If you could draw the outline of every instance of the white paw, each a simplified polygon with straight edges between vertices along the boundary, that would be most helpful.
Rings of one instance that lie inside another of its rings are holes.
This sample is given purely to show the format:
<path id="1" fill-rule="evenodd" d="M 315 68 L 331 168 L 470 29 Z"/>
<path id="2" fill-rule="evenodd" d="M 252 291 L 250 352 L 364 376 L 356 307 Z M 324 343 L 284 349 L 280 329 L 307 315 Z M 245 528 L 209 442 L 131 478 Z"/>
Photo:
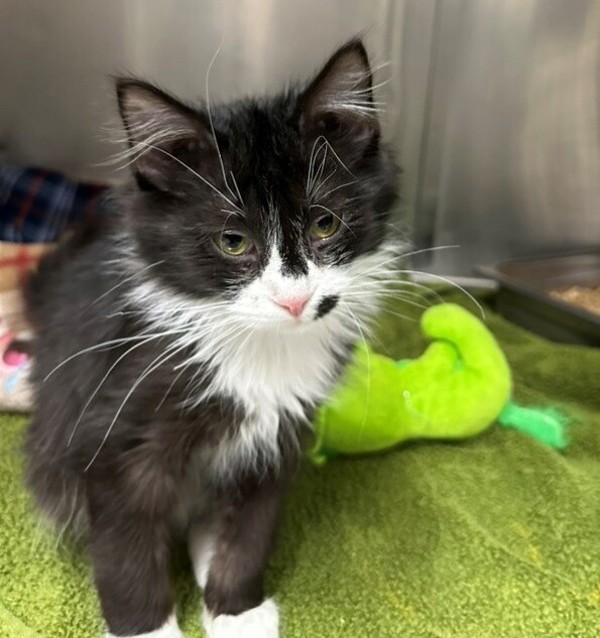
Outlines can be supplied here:
<path id="1" fill-rule="evenodd" d="M 279 615 L 277 606 L 272 599 L 267 599 L 259 606 L 237 615 L 220 615 L 214 618 L 204 609 L 203 625 L 208 638 L 279 638 Z"/>
<path id="2" fill-rule="evenodd" d="M 215 530 L 210 527 L 206 528 L 199 526 L 192 529 L 189 536 L 189 551 L 197 583 L 202 590 L 206 585 L 210 568 L 210 564 L 215 550 Z"/>
<path id="3" fill-rule="evenodd" d="M 116 636 L 110 633 L 105 634 L 105 638 L 184 638 L 178 626 L 175 615 L 172 614 L 163 626 L 153 631 L 139 634 L 124 636 Z"/>

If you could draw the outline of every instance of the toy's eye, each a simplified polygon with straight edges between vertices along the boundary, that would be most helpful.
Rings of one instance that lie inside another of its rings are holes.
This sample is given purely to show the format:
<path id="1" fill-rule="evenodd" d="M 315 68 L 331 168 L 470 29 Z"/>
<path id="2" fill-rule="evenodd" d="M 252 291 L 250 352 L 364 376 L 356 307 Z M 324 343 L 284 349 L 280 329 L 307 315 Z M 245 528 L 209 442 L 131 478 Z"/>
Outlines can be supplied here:
<path id="1" fill-rule="evenodd" d="M 214 240 L 217 246 L 226 254 L 232 256 L 239 256 L 244 254 L 249 250 L 252 245 L 250 238 L 246 235 L 240 232 L 230 231 L 225 231 L 214 236 Z"/>
<path id="2" fill-rule="evenodd" d="M 325 213 L 315 219 L 312 223 L 310 229 L 310 233 L 315 237 L 319 239 L 325 239 L 330 237 L 336 233 L 340 226 L 341 220 L 338 216 L 336 216 L 331 213 Z"/>

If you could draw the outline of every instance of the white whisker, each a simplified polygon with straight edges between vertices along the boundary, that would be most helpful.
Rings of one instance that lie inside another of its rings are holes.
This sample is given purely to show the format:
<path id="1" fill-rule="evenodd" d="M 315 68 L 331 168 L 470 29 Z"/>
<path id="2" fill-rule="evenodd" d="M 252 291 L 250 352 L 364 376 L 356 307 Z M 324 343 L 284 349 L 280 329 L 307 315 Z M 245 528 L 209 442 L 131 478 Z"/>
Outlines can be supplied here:
<path id="1" fill-rule="evenodd" d="M 110 367 L 94 390 L 91 394 L 80 413 L 80 414 L 73 428 L 70 436 L 68 440 L 67 447 L 70 447 L 71 444 L 79 425 L 84 415 L 93 399 L 97 394 L 104 383 L 108 378 L 112 372 L 124 358 L 132 352 L 148 343 L 154 339 L 159 337 L 149 337 L 149 338 L 136 344 L 119 357 L 117 359 Z"/>
<path id="2" fill-rule="evenodd" d="M 146 377 L 180 351 L 186 346 L 178 346 L 180 347 L 171 352 L 166 356 L 162 353 L 145 369 L 132 386 L 121 403 L 108 428 L 98 448 L 87 466 L 85 467 L 84 472 L 88 472 L 100 453 L 109 437 L 127 401 L 143 381 Z"/>
<path id="3" fill-rule="evenodd" d="M 372 282 L 379 286 L 383 291 L 388 290 L 392 293 L 407 294 L 411 293 L 405 287 L 415 288 L 424 291 L 421 293 L 412 293 L 418 297 L 424 297 L 433 296 L 437 303 L 444 303 L 444 300 L 438 292 L 429 287 L 407 279 L 372 279 Z M 371 283 L 349 288 L 349 292 L 353 294 L 355 293 L 360 294 L 363 289 Z"/>
<path id="4" fill-rule="evenodd" d="M 326 193 L 322 197 L 322 199 L 325 199 L 334 192 L 335 192 L 342 189 L 343 188 L 353 185 L 359 182 L 360 180 L 355 179 L 355 180 L 350 181 L 333 188 Z"/>
<path id="5" fill-rule="evenodd" d="M 319 154 L 324 147 L 326 151 L 325 145 L 322 139 L 320 139 L 324 136 L 320 136 L 315 139 L 312 147 L 309 162 L 307 182 L 306 189 L 307 197 L 311 193 L 315 182 L 315 174 L 314 176 L 315 163 Z M 320 144 L 317 149 L 317 144 L 321 143 Z"/>
<path id="6" fill-rule="evenodd" d="M 171 391 L 177 382 L 184 373 L 187 368 L 193 363 L 192 361 L 188 362 L 186 367 L 183 367 L 173 379 L 171 383 L 162 397 L 160 401 L 155 408 L 154 412 L 158 412 L 168 397 Z"/>
<path id="7" fill-rule="evenodd" d="M 395 255 L 391 258 L 384 262 L 383 262 L 377 266 L 380 267 L 392 262 L 401 260 L 414 255 L 442 250 L 458 248 L 461 246 L 455 245 L 446 245 L 442 246 L 439 246 L 422 249 L 417 250 L 406 253 L 400 253 Z M 368 275 L 373 271 L 368 271 L 363 274 Z"/>
<path id="8" fill-rule="evenodd" d="M 395 294 L 393 291 L 377 290 L 375 294 L 381 297 L 390 297 L 393 299 L 409 305 L 423 309 L 428 309 L 430 306 L 408 299 L 400 294 Z M 351 299 L 359 300 L 364 299 L 364 295 L 365 291 L 372 291 L 367 284 L 364 284 L 362 293 L 358 292 L 352 293 L 344 293 L 344 299 Z"/>
<path id="9" fill-rule="evenodd" d="M 322 177 L 327 157 L 327 151 L 330 151 L 333 156 L 350 176 L 355 177 L 329 142 L 325 136 L 319 135 L 313 144 L 313 148 L 311 152 L 306 189 L 307 197 L 314 200 L 317 197 L 318 193 L 328 181 L 337 171 L 336 165 L 325 179 L 317 186 L 318 180 Z M 322 162 L 318 171 L 314 171 L 314 167 L 318 154 L 324 150 Z M 320 142 L 320 145 L 317 149 L 316 147 Z"/>
<path id="10" fill-rule="evenodd" d="M 90 305 L 90 307 L 95 305 L 97 303 L 102 299 L 121 286 L 130 281 L 138 277 L 143 273 L 152 268 L 165 262 L 161 260 L 148 265 L 139 271 L 135 272 L 124 279 L 118 283 L 102 294 L 94 301 Z"/>
<path id="11" fill-rule="evenodd" d="M 225 195 L 213 184 L 207 179 L 198 173 L 178 158 L 164 149 L 145 142 L 140 141 L 139 144 L 162 153 L 178 163 L 210 188 L 230 205 L 239 211 L 239 214 L 244 214 L 233 201 Z"/>
<path id="12" fill-rule="evenodd" d="M 310 191 L 310 186 L 311 182 L 314 159 L 316 145 L 318 141 L 318 137 L 313 143 L 313 144 L 309 158 L 309 162 L 307 175 L 306 192 L 307 196 Z"/>
<path id="13" fill-rule="evenodd" d="M 243 206 L 245 206 L 245 204 L 242 196 L 236 179 L 234 175 L 233 171 L 230 170 L 230 174 L 237 194 L 238 199 L 242 205 Z"/>
<path id="14" fill-rule="evenodd" d="M 212 135 L 215 145 L 222 174 L 225 185 L 232 198 L 236 200 L 236 195 L 232 190 L 229 185 L 226 174 L 222 155 L 218 143 L 210 106 L 209 83 L 210 72 L 218 56 L 222 49 L 224 42 L 224 36 L 223 36 L 220 44 L 213 56 L 208 66 L 205 78 L 205 95 L 209 123 Z"/>
<path id="15" fill-rule="evenodd" d="M 94 345 L 79 351 L 70 356 L 52 369 L 43 379 L 44 382 L 58 370 L 66 364 L 77 357 L 81 356 L 84 354 L 103 348 L 110 349 L 118 346 L 122 344 L 141 339 L 143 339 L 147 336 L 137 335 L 136 336 L 114 339 Z"/>
<path id="16" fill-rule="evenodd" d="M 323 136 L 321 136 L 330 151 L 344 169 L 351 177 L 355 178 L 355 176 L 341 159 L 338 154 L 328 140 Z"/>
<path id="17" fill-rule="evenodd" d="M 475 298 L 472 294 L 467 291 L 464 287 L 453 281 L 449 278 L 439 275 L 433 273 L 415 270 L 399 270 L 398 273 L 412 274 L 425 275 L 444 282 L 458 289 L 465 294 L 478 309 L 482 319 L 486 319 L 485 313 L 482 306 Z"/>
<path id="18" fill-rule="evenodd" d="M 319 167 L 315 173 L 314 177 L 312 181 L 311 193 L 314 187 L 317 182 L 322 177 L 325 167 L 327 159 L 327 151 L 328 151 L 327 147 L 324 143 L 319 149 L 323 149 L 323 157 Z"/>
<path id="19" fill-rule="evenodd" d="M 360 324 L 358 320 L 348 304 L 344 304 L 355 323 L 358 329 L 366 350 L 367 358 L 367 388 L 365 400 L 365 408 L 364 417 L 359 436 L 359 443 L 363 438 L 370 407 L 371 381 L 371 360 L 369 347 Z"/>
<path id="20" fill-rule="evenodd" d="M 406 315 L 403 314 L 391 309 L 385 307 L 384 312 L 386 312 L 392 314 L 397 317 L 410 322 L 417 322 L 418 320 L 413 317 Z"/>

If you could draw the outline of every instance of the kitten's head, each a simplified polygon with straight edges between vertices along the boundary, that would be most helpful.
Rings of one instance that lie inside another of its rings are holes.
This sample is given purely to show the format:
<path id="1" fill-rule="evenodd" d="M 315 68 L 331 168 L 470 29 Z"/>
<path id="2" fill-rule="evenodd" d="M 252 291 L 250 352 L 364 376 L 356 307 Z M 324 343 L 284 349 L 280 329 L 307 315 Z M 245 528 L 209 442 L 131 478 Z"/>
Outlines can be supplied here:
<path id="1" fill-rule="evenodd" d="M 275 97 L 239 101 L 229 105 L 189 107 L 148 83 L 127 79 L 117 81 L 119 108 L 128 134 L 134 177 L 126 206 L 137 252 L 150 268 L 147 273 L 165 289 L 193 299 L 219 298 L 229 312 L 250 319 L 255 326 L 279 327 L 315 324 L 331 315 L 368 302 L 370 288 L 359 289 L 361 270 L 366 283 L 369 268 L 374 271 L 386 237 L 387 213 L 395 195 L 396 173 L 392 160 L 380 140 L 380 127 L 372 92 L 372 76 L 367 54 L 361 42 L 354 39 L 336 52 L 308 86 L 289 90 Z"/>

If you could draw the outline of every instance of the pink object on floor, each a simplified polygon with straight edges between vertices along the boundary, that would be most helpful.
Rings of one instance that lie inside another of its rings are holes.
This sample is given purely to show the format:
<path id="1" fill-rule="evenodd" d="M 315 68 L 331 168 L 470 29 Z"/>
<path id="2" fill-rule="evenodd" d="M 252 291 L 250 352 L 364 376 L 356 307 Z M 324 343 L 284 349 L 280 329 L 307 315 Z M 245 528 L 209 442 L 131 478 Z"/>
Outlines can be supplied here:
<path id="1" fill-rule="evenodd" d="M 30 358 L 25 349 L 21 349 L 17 343 L 18 335 L 9 331 L 4 320 L 0 319 L 0 410 L 19 411 L 27 411 L 31 406 L 31 394 L 28 379 L 30 364 Z"/>
<path id="2" fill-rule="evenodd" d="M 7 365 L 13 367 L 18 367 L 28 362 L 29 358 L 27 354 L 10 348 L 9 345 L 9 349 L 4 352 L 3 358 L 3 362 Z"/>

